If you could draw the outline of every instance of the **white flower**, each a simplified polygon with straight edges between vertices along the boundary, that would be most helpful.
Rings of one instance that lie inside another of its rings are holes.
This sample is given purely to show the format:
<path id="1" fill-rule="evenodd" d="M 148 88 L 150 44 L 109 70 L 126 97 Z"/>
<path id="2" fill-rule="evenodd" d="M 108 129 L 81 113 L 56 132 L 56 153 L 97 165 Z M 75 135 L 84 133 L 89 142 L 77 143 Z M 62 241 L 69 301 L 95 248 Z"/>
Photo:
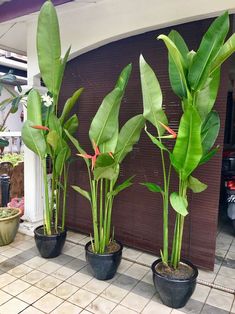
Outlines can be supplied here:
<path id="1" fill-rule="evenodd" d="M 46 94 L 45 94 L 41 96 L 43 102 L 46 107 L 50 107 L 53 103 L 53 98 Z"/>

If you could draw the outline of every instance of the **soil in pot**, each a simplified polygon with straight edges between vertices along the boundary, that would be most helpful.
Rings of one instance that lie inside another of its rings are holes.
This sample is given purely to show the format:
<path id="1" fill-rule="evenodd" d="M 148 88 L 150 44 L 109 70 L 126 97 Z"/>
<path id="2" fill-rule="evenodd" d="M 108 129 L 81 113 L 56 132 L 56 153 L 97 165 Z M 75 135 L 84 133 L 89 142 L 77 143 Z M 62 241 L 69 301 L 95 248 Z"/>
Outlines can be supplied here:
<path id="1" fill-rule="evenodd" d="M 123 245 L 120 242 L 116 241 L 117 242 L 112 242 L 107 246 L 105 254 L 101 254 L 93 253 L 92 250 L 91 242 L 88 242 L 85 247 L 86 255 L 86 259 L 90 266 L 91 270 L 91 271 L 96 279 L 103 280 L 108 280 L 114 277 L 119 266 L 121 261 Z"/>
<path id="2" fill-rule="evenodd" d="M 18 230 L 19 224 L 19 219 L 20 213 L 19 209 L 15 208 L 10 208 L 2 207 L 4 208 L 0 208 L 0 246 L 8 245 L 9 244 L 14 241 L 14 239 Z"/>
<path id="3" fill-rule="evenodd" d="M 196 285 L 196 279 L 198 275 L 198 270 L 193 264 L 186 260 L 182 260 L 177 271 L 171 268 L 166 266 L 162 263 L 161 258 L 152 264 L 153 278 L 154 284 L 157 291 L 163 303 L 168 306 L 174 308 L 179 308 L 184 307 L 193 293 L 195 289 Z"/>
<path id="4" fill-rule="evenodd" d="M 42 226 L 38 226 L 34 231 L 34 236 L 36 244 L 37 247 L 41 256 L 45 258 L 52 258 L 56 257 L 61 254 L 66 238 L 67 232 L 66 230 L 62 231 L 59 227 L 57 233 L 56 230 L 52 230 L 52 235 L 46 235 L 44 232 L 44 227 Z"/>

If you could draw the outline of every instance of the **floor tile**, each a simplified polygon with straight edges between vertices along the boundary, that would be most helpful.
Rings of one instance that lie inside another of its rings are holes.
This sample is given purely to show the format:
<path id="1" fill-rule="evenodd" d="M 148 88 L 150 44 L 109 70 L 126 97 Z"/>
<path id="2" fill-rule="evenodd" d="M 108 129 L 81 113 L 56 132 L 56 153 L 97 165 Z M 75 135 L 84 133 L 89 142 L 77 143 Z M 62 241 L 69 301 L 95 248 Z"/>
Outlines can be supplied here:
<path id="1" fill-rule="evenodd" d="M 2 255 L 0 255 L 0 263 L 4 262 L 4 261 L 8 258 Z"/>
<path id="2" fill-rule="evenodd" d="M 1 306 L 0 307 L 0 313 L 6 314 L 4 313 L 11 314 L 18 314 L 22 311 L 27 307 L 28 307 L 28 304 L 16 298 L 12 298 L 12 299 L 5 303 Z"/>
<path id="3" fill-rule="evenodd" d="M 229 314 L 230 312 L 210 305 L 206 304 L 205 304 L 201 312 L 201 314 Z"/>
<path id="4" fill-rule="evenodd" d="M 215 284 L 217 284 L 230 289 L 235 291 L 235 279 L 227 277 L 221 276 L 222 275 L 217 275 L 216 279 L 215 280 Z"/>
<path id="5" fill-rule="evenodd" d="M 235 313 L 235 298 L 231 309 L 231 313 Z"/>
<path id="6" fill-rule="evenodd" d="M 133 265 L 129 268 L 126 270 L 124 274 L 125 274 L 131 277 L 139 280 L 144 277 L 144 276 L 149 270 L 149 268 L 148 267 L 136 264 Z"/>
<path id="7" fill-rule="evenodd" d="M 135 261 L 142 253 L 143 252 L 130 248 L 125 248 L 123 251 L 122 256 L 124 257 Z"/>
<path id="8" fill-rule="evenodd" d="M 10 258 L 18 254 L 22 253 L 22 251 L 15 248 L 11 248 L 7 250 L 2 252 L 2 255 L 7 257 Z"/>
<path id="9" fill-rule="evenodd" d="M 146 274 L 141 280 L 141 281 L 151 284 L 153 284 L 153 277 L 152 270 L 149 270 Z"/>
<path id="10" fill-rule="evenodd" d="M 69 256 L 65 254 L 60 254 L 62 255 L 57 256 L 59 257 L 53 258 L 53 262 L 58 263 L 56 264 L 64 265 L 73 260 L 74 258 L 71 256 Z"/>
<path id="11" fill-rule="evenodd" d="M 141 296 L 146 298 L 151 299 L 156 292 L 154 285 L 151 282 L 151 284 L 141 281 L 130 291 L 137 295 L 136 296 L 136 297 Z"/>
<path id="12" fill-rule="evenodd" d="M 61 284 L 62 281 L 54 277 L 50 276 L 46 276 L 45 278 L 36 283 L 36 286 L 39 288 L 44 290 L 48 292 L 55 288 L 56 287 L 60 284 Z"/>
<path id="13" fill-rule="evenodd" d="M 70 249 L 66 251 L 66 255 L 73 257 L 75 257 L 75 258 L 79 256 L 84 250 L 84 247 L 76 245 L 77 246 L 75 246 Z"/>
<path id="14" fill-rule="evenodd" d="M 41 311 L 32 306 L 27 307 L 23 312 L 20 313 L 23 314 L 43 314 L 45 313 Z"/>
<path id="15" fill-rule="evenodd" d="M 138 280 L 129 276 L 128 276 L 124 274 L 122 275 L 120 275 L 114 282 L 113 280 L 113 284 L 128 291 L 130 291 L 138 282 Z"/>
<path id="16" fill-rule="evenodd" d="M 35 284 L 47 276 L 45 273 L 40 272 L 36 270 L 33 270 L 33 271 L 29 273 L 22 277 L 20 278 L 23 280 L 31 284 Z"/>
<path id="17" fill-rule="evenodd" d="M 36 268 L 36 269 L 47 262 L 47 260 L 41 257 L 37 256 L 34 257 L 26 262 L 24 264 L 32 268 Z"/>
<path id="18" fill-rule="evenodd" d="M 63 301 L 63 300 L 49 293 L 48 293 L 40 299 L 35 303 L 34 302 L 34 307 L 35 307 L 40 310 L 41 310 L 46 313 L 49 313 L 59 306 Z"/>
<path id="19" fill-rule="evenodd" d="M 127 308 L 121 305 L 119 305 L 110 313 L 115 314 L 136 314 L 137 312 Z M 157 314 L 156 312 L 155 314 Z"/>
<path id="20" fill-rule="evenodd" d="M 183 313 L 197 314 L 201 313 L 201 311 L 203 307 L 204 303 L 198 301 L 191 298 L 183 308 L 180 308 L 180 311 L 185 312 Z"/>
<path id="21" fill-rule="evenodd" d="M 79 306 L 80 307 L 84 308 L 90 304 L 97 296 L 97 295 L 87 291 L 88 290 L 80 289 L 73 295 L 68 299 L 68 301 L 74 304 Z"/>
<path id="22" fill-rule="evenodd" d="M 164 314 L 170 314 L 172 309 L 164 305 L 157 302 L 151 301 L 147 304 L 147 305 L 142 312 L 144 314 L 155 314 L 159 313 Z"/>
<path id="23" fill-rule="evenodd" d="M 32 268 L 29 267 L 23 264 L 19 265 L 12 269 L 8 271 L 9 274 L 15 277 L 19 278 L 27 274 L 32 271 Z"/>
<path id="24" fill-rule="evenodd" d="M 199 272 L 198 279 L 211 283 L 213 283 L 216 277 L 217 273 L 212 271 L 208 271 L 202 270 L 200 268 Z"/>
<path id="25" fill-rule="evenodd" d="M 55 263 L 50 261 L 49 261 L 45 263 L 39 267 L 38 267 L 37 271 L 38 270 L 47 274 L 50 274 L 54 272 L 60 268 L 61 268 L 61 265 Z"/>
<path id="26" fill-rule="evenodd" d="M 105 281 L 98 280 L 94 278 L 93 279 L 89 281 L 86 285 L 83 286 L 83 288 L 96 294 L 99 294 L 105 290 L 110 284 L 109 282 Z"/>
<path id="27" fill-rule="evenodd" d="M 159 258 L 159 257 L 156 256 L 151 254 L 146 253 L 142 253 L 136 260 L 136 262 L 142 263 L 148 265 L 146 266 L 151 266 L 153 262 Z"/>
<path id="28" fill-rule="evenodd" d="M 82 287 L 93 278 L 91 275 L 84 274 L 79 272 L 80 273 L 76 273 L 65 281 L 69 283 L 70 283 L 78 287 Z"/>
<path id="29" fill-rule="evenodd" d="M 10 258 L 8 259 L 7 259 L 3 262 L 0 264 L 0 270 L 4 272 L 7 272 L 12 269 L 20 265 L 20 262 L 14 259 Z"/>
<path id="30" fill-rule="evenodd" d="M 83 309 L 70 303 L 65 301 L 64 303 L 63 303 L 52 312 L 50 313 L 55 314 L 76 314 L 81 313 Z"/>
<path id="31" fill-rule="evenodd" d="M 76 271 L 72 269 L 65 266 L 60 267 L 58 270 L 54 271 L 56 272 L 51 273 L 51 275 L 61 280 L 65 280 L 72 276 L 72 275 L 76 273 Z"/>
<path id="32" fill-rule="evenodd" d="M 35 247 L 35 242 L 33 241 L 27 241 L 23 240 L 21 241 L 17 244 L 16 248 L 21 250 L 24 251 L 29 249 L 33 247 L 34 245 Z"/>
<path id="33" fill-rule="evenodd" d="M 47 292 L 34 286 L 31 286 L 31 287 L 19 294 L 17 297 L 18 298 L 30 304 L 32 304 L 46 294 Z"/>
<path id="34" fill-rule="evenodd" d="M 2 274 L 0 276 L 0 288 L 1 288 L 11 283 L 16 280 L 16 278 L 6 273 Z"/>
<path id="35" fill-rule="evenodd" d="M 63 299 L 67 299 L 76 292 L 79 288 L 70 284 L 64 282 L 51 291 L 51 293 Z"/>
<path id="36" fill-rule="evenodd" d="M 122 258 L 121 263 L 118 268 L 118 273 L 122 274 L 123 273 L 129 268 L 133 265 L 133 262 L 131 262 L 123 259 Z"/>
<path id="37" fill-rule="evenodd" d="M 197 284 L 194 292 L 191 298 L 193 299 L 201 302 L 204 303 L 208 296 L 211 289 L 212 288 L 203 285 Z"/>
<path id="38" fill-rule="evenodd" d="M 25 290 L 31 286 L 26 282 L 19 279 L 17 279 L 17 280 L 4 287 L 2 290 L 9 294 L 13 295 L 14 296 L 15 296 Z"/>
<path id="39" fill-rule="evenodd" d="M 218 275 L 235 279 L 235 270 L 232 268 L 227 267 L 223 266 L 221 266 L 220 271 L 219 269 Z"/>
<path id="40" fill-rule="evenodd" d="M 85 267 L 87 264 L 86 262 L 79 259 L 74 259 L 65 265 L 67 266 L 65 267 L 69 268 L 74 269 L 72 270 L 78 271 Z"/>
<path id="41" fill-rule="evenodd" d="M 12 295 L 9 294 L 1 290 L 0 291 L 0 305 L 1 305 L 6 302 L 12 298 Z"/>
<path id="42" fill-rule="evenodd" d="M 138 311 L 142 311 L 146 305 L 149 301 L 149 299 L 139 295 L 137 296 L 135 293 L 131 292 L 121 301 L 121 303 L 122 305 L 133 310 Z"/>
<path id="43" fill-rule="evenodd" d="M 229 311 L 232 305 L 234 299 L 234 295 L 218 290 L 214 289 L 212 289 L 206 301 L 207 304 L 224 310 Z"/>
<path id="44" fill-rule="evenodd" d="M 103 297 L 115 302 L 118 303 L 128 294 L 128 290 L 118 287 L 112 284 L 105 290 L 104 290 L 102 294 L 101 294 Z"/>
<path id="45" fill-rule="evenodd" d="M 101 297 L 99 297 L 92 301 L 87 308 L 90 312 L 97 314 L 106 314 L 111 313 L 111 312 L 114 308 L 116 305 L 117 304 Z"/>

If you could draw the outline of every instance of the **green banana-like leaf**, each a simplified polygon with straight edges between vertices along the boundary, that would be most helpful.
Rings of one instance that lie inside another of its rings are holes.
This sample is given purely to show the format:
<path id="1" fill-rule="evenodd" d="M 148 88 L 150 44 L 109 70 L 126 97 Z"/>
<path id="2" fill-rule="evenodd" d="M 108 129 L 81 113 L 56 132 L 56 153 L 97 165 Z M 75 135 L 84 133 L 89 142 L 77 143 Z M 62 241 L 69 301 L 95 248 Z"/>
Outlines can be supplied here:
<path id="1" fill-rule="evenodd" d="M 64 123 L 63 128 L 68 131 L 71 135 L 75 134 L 78 128 L 79 123 L 76 114 L 75 114 L 72 116 Z"/>
<path id="2" fill-rule="evenodd" d="M 120 88 L 116 88 L 105 97 L 96 114 L 92 121 L 89 132 L 89 135 L 91 142 L 95 141 L 98 146 L 103 143 L 111 139 L 115 133 L 117 126 L 116 120 L 118 119 L 121 100 L 122 98 L 122 92 Z"/>
<path id="3" fill-rule="evenodd" d="M 52 111 L 49 115 L 49 121 L 48 119 L 49 129 L 52 130 L 56 131 L 60 138 L 62 137 L 62 127 L 60 121 L 54 112 Z"/>
<path id="4" fill-rule="evenodd" d="M 182 116 L 180 122 L 177 139 L 174 148 L 171 158 L 172 163 L 175 169 L 180 175 L 182 180 L 186 180 L 187 178 L 193 171 L 198 165 L 200 161 L 202 156 L 201 133 L 201 120 L 199 115 L 194 107 L 188 107 Z"/>
<path id="5" fill-rule="evenodd" d="M 37 37 L 37 50 L 39 66 L 41 75 L 44 82 L 50 92 L 54 95 L 58 96 L 58 77 L 61 65 L 61 48 L 59 26 L 56 11 L 51 1 L 46 1 L 41 8 L 40 13 L 38 18 Z"/>
<path id="6" fill-rule="evenodd" d="M 219 114 L 215 111 L 211 111 L 208 115 L 206 119 L 202 125 L 201 134 L 201 140 L 203 152 L 203 156 L 204 155 L 209 152 L 209 151 L 213 146 L 218 136 L 219 131 L 220 127 L 220 121 Z"/>
<path id="7" fill-rule="evenodd" d="M 156 193 L 160 193 L 163 194 L 164 192 L 162 188 L 158 185 L 154 183 L 149 182 L 145 182 L 143 183 L 139 183 L 142 185 L 147 187 L 149 191 Z"/>
<path id="8" fill-rule="evenodd" d="M 169 56 L 171 57 L 171 61 L 175 64 L 175 72 L 177 68 L 177 72 L 178 74 L 177 76 L 177 80 L 178 84 L 176 85 L 180 84 L 181 88 L 180 87 L 181 91 L 187 91 L 186 69 L 187 67 L 187 58 L 184 59 L 180 51 L 175 44 L 168 36 L 164 35 L 159 35 L 158 38 L 159 39 L 163 40 L 168 50 Z M 184 48 L 183 50 L 181 46 L 180 50 L 184 52 Z M 176 79 L 175 75 L 172 79 Z"/>
<path id="9" fill-rule="evenodd" d="M 42 109 L 41 103 L 41 99 L 40 95 L 37 91 L 32 89 L 28 95 L 27 102 L 27 117 L 33 124 L 34 125 L 42 125 L 42 116 L 41 107 Z"/>
<path id="10" fill-rule="evenodd" d="M 210 160 L 218 151 L 220 147 L 218 146 L 214 148 L 206 154 L 202 156 L 202 157 L 199 164 L 200 165 L 204 164 Z"/>
<path id="11" fill-rule="evenodd" d="M 107 153 L 103 153 L 98 156 L 96 161 L 95 168 L 102 167 L 114 166 L 115 165 L 115 161 L 113 157 L 112 157 Z"/>
<path id="12" fill-rule="evenodd" d="M 58 176 L 61 176 L 64 168 L 65 163 L 67 159 L 68 153 L 68 149 L 69 149 L 68 147 L 64 147 L 59 153 L 56 157 L 55 164 L 55 169 Z"/>
<path id="13" fill-rule="evenodd" d="M 195 193 L 199 193 L 207 189 L 208 186 L 196 178 L 192 176 L 189 176 L 188 182 L 187 184 L 188 188 L 189 188 Z"/>
<path id="14" fill-rule="evenodd" d="M 94 171 L 93 172 L 95 181 L 96 180 L 105 179 L 112 180 L 116 180 L 119 174 L 119 165 L 113 164 L 113 166 L 111 165 L 106 166 L 102 167 L 95 167 Z"/>
<path id="15" fill-rule="evenodd" d="M 116 130 L 112 138 L 109 140 L 105 142 L 100 145 L 99 146 L 100 152 L 105 153 L 111 152 L 114 153 L 116 148 L 118 139 L 119 131 L 119 127 L 117 124 Z"/>
<path id="16" fill-rule="evenodd" d="M 157 78 L 154 72 L 145 60 L 141 54 L 139 61 L 140 71 L 141 84 L 143 100 L 143 105 L 144 109 L 143 116 L 157 128 L 160 135 L 162 135 L 166 130 L 159 124 L 159 121 L 167 126 L 168 123 L 167 118 L 162 108 L 162 94 L 160 86 Z"/>
<path id="17" fill-rule="evenodd" d="M 169 62 L 169 75 L 171 86 L 176 95 L 180 97 L 181 98 L 185 98 L 187 95 L 187 90 L 176 65 L 173 58 L 172 57 L 169 52 L 168 56 Z M 188 62 L 188 57 L 189 51 L 187 46 L 184 40 L 180 34 L 176 31 L 172 30 L 169 35 L 168 37 L 172 40 L 178 49 L 182 56 L 185 61 L 185 64 L 189 63 Z"/>
<path id="18" fill-rule="evenodd" d="M 54 152 L 57 150 L 60 140 L 60 137 L 58 133 L 54 130 L 50 130 L 48 134 L 47 135 L 46 139 L 47 143 L 51 146 Z"/>
<path id="19" fill-rule="evenodd" d="M 21 135 L 24 143 L 28 148 L 40 157 L 40 159 L 44 159 L 46 156 L 47 147 L 43 131 L 36 129 L 32 128 L 35 124 L 34 122 L 27 120 L 25 122 L 23 126 Z"/>
<path id="20" fill-rule="evenodd" d="M 209 113 L 212 109 L 214 105 L 215 101 L 217 97 L 220 80 L 220 69 L 217 69 L 212 75 L 212 76 L 208 78 L 208 82 L 202 90 L 200 90 L 196 93 L 195 102 L 195 106 L 197 109 L 199 113 L 202 120 L 203 121 L 204 121 Z"/>
<path id="21" fill-rule="evenodd" d="M 196 90 L 202 89 L 209 75 L 212 62 L 223 45 L 224 41 L 229 29 L 229 21 L 228 12 L 226 12 L 216 19 L 211 25 L 208 30 L 203 37 L 201 43 L 197 52 L 193 59 L 193 61 L 188 74 L 188 79 L 191 89 Z"/>
<path id="22" fill-rule="evenodd" d="M 182 196 L 181 196 L 176 192 L 172 192 L 170 196 L 170 202 L 173 209 L 179 214 L 185 217 L 188 213 L 187 209 L 188 205 L 187 199 Z"/>
<path id="23" fill-rule="evenodd" d="M 78 100 L 80 96 L 84 89 L 82 88 L 79 89 L 73 93 L 73 95 L 67 100 L 65 104 L 61 115 L 59 119 L 61 123 L 62 126 L 67 118 L 68 120 L 68 117 L 71 111 Z"/>
<path id="24" fill-rule="evenodd" d="M 130 151 L 132 151 L 133 147 L 138 141 L 140 137 L 141 132 L 144 126 L 145 122 L 143 115 L 137 115 L 128 120 L 125 124 L 120 131 L 118 138 L 118 140 L 115 152 L 115 159 L 117 163 L 121 163 L 126 156 Z"/>
<path id="25" fill-rule="evenodd" d="M 11 113 L 13 114 L 17 112 L 18 110 L 19 105 L 22 97 L 20 96 L 16 97 L 15 97 L 11 103 Z"/>
<path id="26" fill-rule="evenodd" d="M 130 177 L 120 184 L 115 186 L 115 187 L 111 193 L 110 191 L 107 195 L 109 199 L 109 197 L 114 197 L 119 194 L 119 193 L 132 185 L 133 185 L 133 182 L 131 182 L 134 177 L 135 176 L 132 176 Z"/>
<path id="27" fill-rule="evenodd" d="M 115 88 L 117 87 L 124 91 L 126 87 L 129 80 L 130 75 L 132 70 L 132 64 L 128 64 L 122 71 L 116 83 Z"/>
<path id="28" fill-rule="evenodd" d="M 235 34 L 233 34 L 224 44 L 213 61 L 210 68 L 210 73 L 212 73 L 219 68 L 223 63 L 225 61 L 235 52 Z"/>
<path id="29" fill-rule="evenodd" d="M 89 192 L 83 189 L 78 186 L 72 186 L 73 189 L 84 197 L 91 203 L 91 196 Z"/>

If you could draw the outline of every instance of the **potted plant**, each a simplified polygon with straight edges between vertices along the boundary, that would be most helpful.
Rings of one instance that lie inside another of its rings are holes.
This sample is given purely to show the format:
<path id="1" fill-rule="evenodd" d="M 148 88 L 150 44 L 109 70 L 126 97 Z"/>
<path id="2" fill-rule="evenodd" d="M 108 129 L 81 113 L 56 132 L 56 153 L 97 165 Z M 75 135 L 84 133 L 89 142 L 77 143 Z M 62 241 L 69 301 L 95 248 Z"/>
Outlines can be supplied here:
<path id="1" fill-rule="evenodd" d="M 77 90 L 66 102 L 60 115 L 58 111 L 58 100 L 65 67 L 70 50 L 70 47 L 62 59 L 61 55 L 60 34 L 57 16 L 55 9 L 50 1 L 46 1 L 42 7 L 38 18 L 37 37 L 37 50 L 40 73 L 43 81 L 48 90 L 47 95 L 40 96 L 39 92 L 34 89 L 31 90 L 27 98 L 27 120 L 24 124 L 22 130 L 22 138 L 26 146 L 36 154 L 38 155 L 42 168 L 44 183 L 44 224 L 35 229 L 34 233 L 37 246 L 42 256 L 48 258 L 59 256 L 65 241 L 66 235 L 65 223 L 67 183 L 71 152 L 68 143 L 69 140 L 65 132 L 69 134 L 73 134 L 77 131 L 78 125 L 78 119 L 76 114 L 71 115 L 71 112 L 81 93 L 82 89 Z M 51 177 L 51 181 L 48 177 L 47 168 L 47 159 L 49 155 L 52 164 Z M 61 225 L 59 220 L 61 216 Z"/>
<path id="2" fill-rule="evenodd" d="M 162 160 L 163 186 L 148 182 L 144 183 L 150 191 L 161 193 L 163 201 L 163 248 L 160 253 L 161 257 L 152 264 L 153 277 L 155 286 L 164 304 L 174 308 L 179 308 L 184 306 L 192 294 L 195 288 L 198 271 L 194 265 L 181 257 L 181 252 L 183 237 L 184 221 L 189 212 L 187 196 L 190 188 L 195 194 L 203 191 L 208 187 L 192 175 L 197 168 L 211 159 L 217 151 L 218 147 L 213 148 L 220 126 L 219 114 L 213 109 L 219 86 L 221 64 L 235 51 L 235 33 L 225 43 L 225 39 L 229 29 L 229 20 L 228 13 L 226 12 L 213 22 L 203 37 L 197 52 L 189 50 L 179 33 L 173 30 L 168 36 L 162 34 L 157 38 L 163 40 L 168 50 L 170 83 L 174 92 L 180 99 L 182 106 L 182 113 L 177 133 L 168 126 L 167 116 L 162 108 L 162 92 L 157 79 L 153 71 L 141 55 L 140 60 L 140 68 L 144 110 L 143 116 L 157 129 L 154 136 L 145 128 L 147 134 L 160 151 Z M 169 252 L 168 239 L 168 213 L 169 201 L 176 214 L 174 233 L 171 250 Z M 178 191 L 170 193 L 171 171 L 173 167 L 178 177 Z M 165 142 L 166 138 L 175 142 L 171 151 Z M 170 134 L 164 136 L 165 131 Z"/>
<path id="3" fill-rule="evenodd" d="M 1 246 L 7 245 L 13 242 L 19 227 L 20 211 L 18 208 L 13 208 L 4 207 L 0 208 L 0 246 Z"/>
<path id="4" fill-rule="evenodd" d="M 114 198 L 122 191 L 132 185 L 132 176 L 120 184 L 117 181 L 119 176 L 121 163 L 126 156 L 132 149 L 134 144 L 138 142 L 145 120 L 141 114 L 133 117 L 126 122 L 123 127 L 119 131 L 119 112 L 120 106 L 131 71 L 131 65 L 127 65 L 121 73 L 114 88 L 104 99 L 91 123 L 89 131 L 89 137 L 94 151 L 94 155 L 87 154 L 76 139 L 68 135 L 78 151 L 78 155 L 84 158 L 87 168 L 89 183 L 89 192 L 77 186 L 72 187 L 89 201 L 91 208 L 93 224 L 93 239 L 85 245 L 86 254 L 86 258 L 91 267 L 93 273 L 96 278 L 102 280 L 107 280 L 112 278 L 116 272 L 121 260 L 123 246 L 120 242 L 114 240 L 114 229 L 112 229 L 112 214 Z"/>

